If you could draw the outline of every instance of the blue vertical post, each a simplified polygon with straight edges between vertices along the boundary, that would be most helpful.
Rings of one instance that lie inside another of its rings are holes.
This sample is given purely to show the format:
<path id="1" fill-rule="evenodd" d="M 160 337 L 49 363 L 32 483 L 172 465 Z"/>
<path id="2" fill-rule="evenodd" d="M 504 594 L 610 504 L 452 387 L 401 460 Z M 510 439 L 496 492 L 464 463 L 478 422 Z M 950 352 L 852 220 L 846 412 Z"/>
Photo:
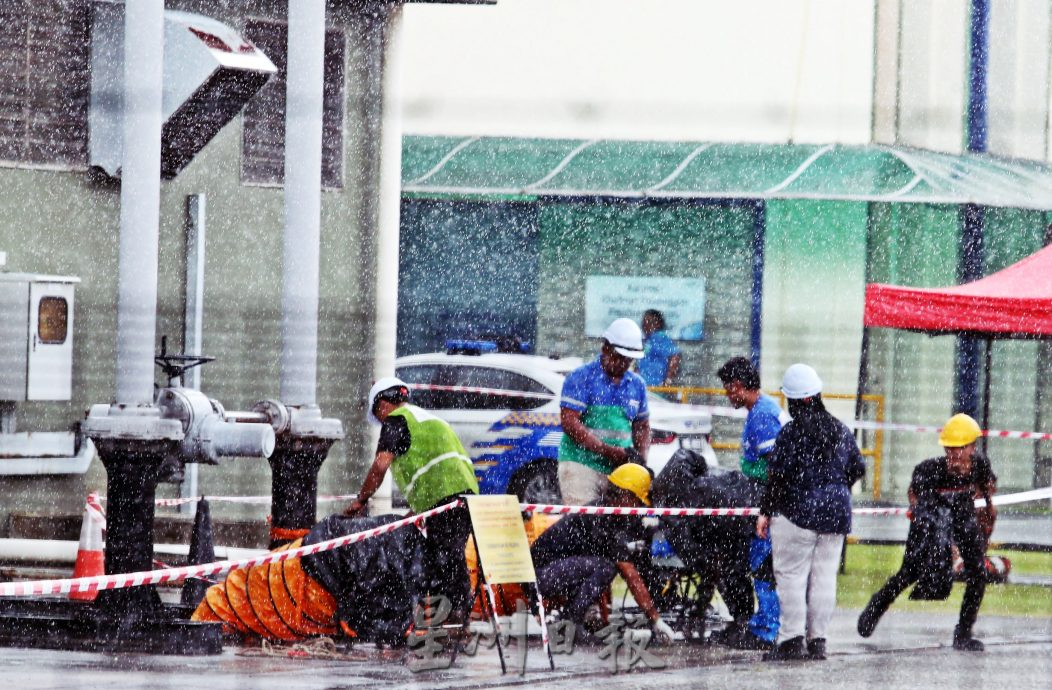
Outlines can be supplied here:
<path id="1" fill-rule="evenodd" d="M 972 0 L 970 29 L 969 94 L 967 116 L 967 148 L 969 152 L 980 153 L 986 152 L 988 145 L 988 103 L 987 80 L 989 49 L 989 0 Z M 960 216 L 961 232 L 957 271 L 959 283 L 969 282 L 982 277 L 984 268 L 984 242 L 985 208 L 974 204 L 964 204 Z M 958 336 L 956 349 L 955 410 L 976 417 L 979 409 L 980 356 L 980 340 L 970 336 Z"/>
<path id="2" fill-rule="evenodd" d="M 971 152 L 986 152 L 988 145 L 988 101 L 987 82 L 989 51 L 989 0 L 973 0 L 971 16 L 970 39 L 969 97 L 967 119 L 967 150 Z"/>
<path id="3" fill-rule="evenodd" d="M 751 312 L 750 354 L 753 365 L 758 369 L 760 368 L 762 327 L 762 309 L 766 223 L 765 215 L 766 207 L 764 200 L 756 200 L 753 204 L 753 246 Z"/>

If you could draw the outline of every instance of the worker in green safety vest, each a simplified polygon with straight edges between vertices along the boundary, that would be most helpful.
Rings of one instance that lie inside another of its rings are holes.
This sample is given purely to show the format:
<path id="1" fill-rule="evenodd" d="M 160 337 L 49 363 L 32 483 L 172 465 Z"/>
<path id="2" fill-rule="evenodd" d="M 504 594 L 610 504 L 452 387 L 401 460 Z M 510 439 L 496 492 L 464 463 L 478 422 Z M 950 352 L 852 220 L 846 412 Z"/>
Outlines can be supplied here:
<path id="1" fill-rule="evenodd" d="M 470 458 L 449 424 L 417 406 L 409 404 L 410 395 L 408 385 L 395 377 L 386 377 L 376 382 L 370 391 L 368 417 L 370 423 L 382 427 L 375 458 L 356 498 L 344 512 L 348 515 L 358 515 L 379 487 L 388 469 L 413 512 L 420 513 L 450 502 L 466 494 L 477 494 L 479 490 Z M 428 517 L 424 553 L 424 571 L 428 579 L 428 591 L 433 595 L 443 595 L 448 598 L 454 612 L 466 615 L 470 586 L 464 551 L 470 531 L 470 522 L 466 506 Z"/>

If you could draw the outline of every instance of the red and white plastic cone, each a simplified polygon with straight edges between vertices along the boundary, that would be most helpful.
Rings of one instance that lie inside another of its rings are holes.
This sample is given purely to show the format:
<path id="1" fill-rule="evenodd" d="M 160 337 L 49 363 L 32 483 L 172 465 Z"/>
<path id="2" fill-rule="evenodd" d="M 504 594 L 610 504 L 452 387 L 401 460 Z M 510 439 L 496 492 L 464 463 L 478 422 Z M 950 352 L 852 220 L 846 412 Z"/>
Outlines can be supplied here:
<path id="1" fill-rule="evenodd" d="M 94 492 L 88 495 L 84 511 L 78 549 L 72 578 L 100 576 L 105 574 L 103 533 L 106 522 L 98 494 Z M 70 599 L 86 601 L 94 601 L 97 595 L 97 590 L 83 591 L 75 587 L 67 594 Z"/>

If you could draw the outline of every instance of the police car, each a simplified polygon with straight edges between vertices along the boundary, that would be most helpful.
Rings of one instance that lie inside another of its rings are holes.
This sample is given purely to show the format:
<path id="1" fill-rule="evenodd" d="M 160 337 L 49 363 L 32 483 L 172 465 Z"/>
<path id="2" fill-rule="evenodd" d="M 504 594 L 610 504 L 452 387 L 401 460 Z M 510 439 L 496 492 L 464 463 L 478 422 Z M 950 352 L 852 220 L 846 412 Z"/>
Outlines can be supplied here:
<path id="1" fill-rule="evenodd" d="M 513 493 L 526 502 L 558 503 L 557 457 L 561 438 L 559 396 L 565 376 L 584 362 L 579 358 L 556 359 L 522 353 L 519 344 L 500 347 L 493 341 L 449 341 L 447 351 L 401 357 L 396 360 L 396 375 L 412 387 L 412 403 L 431 411 L 451 425 L 471 455 L 482 493 Z M 718 464 L 708 440 L 712 429 L 711 415 L 690 406 L 673 403 L 651 393 L 649 400 L 652 440 L 647 464 L 657 474 L 677 449 L 688 448 L 701 453 L 712 468 Z"/>

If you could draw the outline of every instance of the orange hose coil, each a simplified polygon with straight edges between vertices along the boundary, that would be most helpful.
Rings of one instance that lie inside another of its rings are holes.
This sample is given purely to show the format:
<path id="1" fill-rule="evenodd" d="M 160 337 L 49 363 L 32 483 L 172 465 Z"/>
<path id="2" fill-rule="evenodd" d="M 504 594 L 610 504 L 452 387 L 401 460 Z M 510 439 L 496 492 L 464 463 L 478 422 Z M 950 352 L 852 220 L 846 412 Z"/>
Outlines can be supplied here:
<path id="1" fill-rule="evenodd" d="M 290 641 L 313 635 L 329 635 L 336 632 L 335 614 L 336 602 L 332 595 L 306 573 L 299 558 L 230 571 L 225 581 L 209 588 L 193 615 L 191 620 L 223 623 L 226 631 Z M 302 539 L 275 550 L 281 551 L 302 546 Z"/>
<path id="2" fill-rule="evenodd" d="M 307 636 L 333 634 L 337 631 L 336 602 L 333 596 L 303 570 L 300 557 L 285 561 L 229 571 L 225 581 L 209 588 L 192 616 L 192 620 L 224 623 L 224 631 L 294 642 Z M 497 614 L 506 615 L 514 611 L 516 600 L 526 601 L 525 591 L 518 585 L 501 585 L 497 600 Z M 528 542 L 532 544 L 540 534 L 557 521 L 559 516 L 536 514 L 525 523 Z M 465 554 L 473 589 L 477 582 L 477 557 L 473 540 L 468 540 Z M 302 546 L 302 538 L 273 551 L 292 549 Z M 476 599 L 475 609 L 481 615 L 481 603 Z M 341 625 L 345 634 L 354 635 L 353 631 Z"/>

